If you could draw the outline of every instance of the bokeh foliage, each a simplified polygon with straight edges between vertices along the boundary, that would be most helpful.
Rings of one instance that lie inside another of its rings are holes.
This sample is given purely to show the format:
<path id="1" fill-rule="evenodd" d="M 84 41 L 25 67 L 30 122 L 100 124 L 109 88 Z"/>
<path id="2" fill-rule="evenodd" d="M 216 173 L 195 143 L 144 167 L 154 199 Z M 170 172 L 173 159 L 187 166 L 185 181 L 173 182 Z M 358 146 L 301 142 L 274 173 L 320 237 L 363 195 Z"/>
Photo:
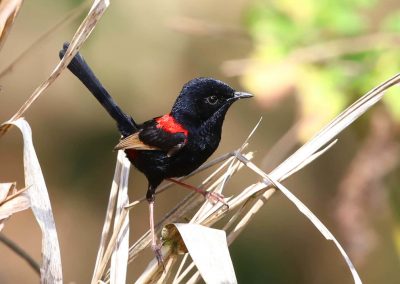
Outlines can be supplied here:
<path id="1" fill-rule="evenodd" d="M 245 22 L 254 44 L 251 54 L 242 67 L 240 80 L 247 89 L 256 94 L 260 104 L 268 108 L 280 102 L 289 95 L 295 95 L 297 115 L 299 119 L 297 138 L 302 142 L 306 141 L 337 114 L 363 94 L 379 83 L 399 72 L 400 68 L 400 53 L 399 49 L 400 37 L 400 6 L 387 1 L 365 0 L 314 1 L 310 0 L 292 1 L 287 0 L 279 1 L 257 0 L 248 8 L 245 18 Z M 397 223 L 393 224 L 393 244 L 400 256 L 400 220 L 398 212 L 400 207 L 398 190 L 399 178 L 393 177 L 391 181 L 390 205 Z M 395 87 L 394 93 L 385 96 L 383 103 L 390 114 L 395 133 L 393 137 L 398 137 L 397 125 L 400 121 L 400 97 Z M 367 142 L 366 138 L 360 137 L 360 150 Z"/>
<path id="2" fill-rule="evenodd" d="M 274 101 L 294 92 L 299 103 L 298 113 L 303 122 L 298 137 L 304 141 L 348 104 L 382 80 L 398 72 L 400 66 L 398 46 L 400 38 L 396 33 L 400 30 L 400 12 L 396 9 L 386 9 L 382 2 L 373 0 L 333 1 L 326 0 L 318 1 L 304 0 L 296 2 L 286 0 L 282 1 L 256 1 L 248 10 L 246 17 L 246 24 L 254 43 L 254 49 L 241 79 L 244 85 L 259 96 L 260 101 L 268 104 L 272 100 Z M 393 95 L 385 97 L 385 102 L 396 121 L 400 121 L 400 96 Z"/>

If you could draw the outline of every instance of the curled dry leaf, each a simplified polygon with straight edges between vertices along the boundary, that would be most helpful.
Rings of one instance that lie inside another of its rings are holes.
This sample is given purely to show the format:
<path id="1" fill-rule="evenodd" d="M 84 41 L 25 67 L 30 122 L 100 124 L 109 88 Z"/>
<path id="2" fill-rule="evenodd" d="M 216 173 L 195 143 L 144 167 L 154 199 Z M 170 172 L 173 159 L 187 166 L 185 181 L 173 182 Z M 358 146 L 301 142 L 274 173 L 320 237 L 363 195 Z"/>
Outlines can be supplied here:
<path id="1" fill-rule="evenodd" d="M 173 240 L 167 240 L 171 243 L 178 244 L 178 251 L 188 251 L 199 271 L 202 277 L 206 283 L 237 283 L 235 273 L 228 249 L 228 245 L 225 231 L 206 227 L 196 224 L 187 224 L 175 223 L 166 226 L 165 229 L 171 233 L 165 232 L 164 235 L 173 236 Z"/>
<path id="2" fill-rule="evenodd" d="M 60 251 L 57 233 L 49 196 L 41 168 L 33 145 L 31 129 L 29 125 L 24 119 L 21 118 L 11 123 L 20 129 L 23 135 L 24 147 L 23 152 L 25 184 L 30 187 L 26 191 L 26 195 L 31 203 L 31 207 L 37 222 L 39 224 L 42 234 L 42 256 L 41 277 L 41 283 L 62 283 L 62 272 Z"/>
<path id="3" fill-rule="evenodd" d="M 25 189 L 17 191 L 15 188 L 15 183 L 0 183 L 0 231 L 3 229 L 5 221 L 14 213 L 28 209 L 30 207 L 30 203 L 28 197 L 23 193 Z"/>
<path id="4" fill-rule="evenodd" d="M 7 36 L 14 21 L 14 20 L 18 13 L 23 1 L 21 0 L 4 0 L 0 1 L 0 48 L 1 48 Z"/>

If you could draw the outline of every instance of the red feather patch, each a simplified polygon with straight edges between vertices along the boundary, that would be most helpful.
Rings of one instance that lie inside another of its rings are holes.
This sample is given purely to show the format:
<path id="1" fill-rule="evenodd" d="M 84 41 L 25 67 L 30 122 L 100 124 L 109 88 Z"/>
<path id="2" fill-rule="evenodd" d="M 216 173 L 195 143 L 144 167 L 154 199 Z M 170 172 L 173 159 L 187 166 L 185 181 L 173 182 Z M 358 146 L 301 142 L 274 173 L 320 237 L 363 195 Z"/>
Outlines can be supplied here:
<path id="1" fill-rule="evenodd" d="M 160 128 L 165 131 L 171 133 L 180 133 L 178 132 L 184 133 L 185 137 L 186 136 L 188 135 L 188 131 L 169 114 L 167 114 L 165 115 L 155 119 L 157 123 L 157 128 Z"/>

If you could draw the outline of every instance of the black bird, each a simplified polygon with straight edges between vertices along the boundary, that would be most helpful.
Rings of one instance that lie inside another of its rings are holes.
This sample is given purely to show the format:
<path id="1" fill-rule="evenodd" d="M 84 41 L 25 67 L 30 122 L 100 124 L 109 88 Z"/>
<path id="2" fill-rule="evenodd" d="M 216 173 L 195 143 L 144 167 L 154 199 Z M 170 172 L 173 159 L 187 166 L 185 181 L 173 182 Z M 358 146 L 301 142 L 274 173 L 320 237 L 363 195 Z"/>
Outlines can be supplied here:
<path id="1" fill-rule="evenodd" d="M 225 83 L 212 78 L 195 78 L 184 85 L 171 110 L 168 114 L 148 120 L 142 124 L 138 124 L 120 109 L 96 77 L 79 52 L 67 67 L 90 91 L 114 119 L 122 136 L 121 140 L 115 149 L 124 150 L 130 162 L 146 176 L 148 181 L 148 188 L 146 196 L 149 203 L 150 219 L 150 226 L 152 237 L 152 248 L 159 262 L 162 262 L 161 252 L 155 235 L 153 213 L 156 188 L 163 180 L 167 179 L 201 193 L 207 198 L 214 202 L 219 201 L 223 202 L 223 196 L 212 194 L 174 180 L 172 178 L 188 175 L 204 163 L 218 147 L 221 137 L 222 127 L 226 112 L 233 103 L 239 99 L 253 97 L 250 94 L 236 91 Z M 60 52 L 60 58 L 63 57 L 68 47 L 67 42 Z"/>

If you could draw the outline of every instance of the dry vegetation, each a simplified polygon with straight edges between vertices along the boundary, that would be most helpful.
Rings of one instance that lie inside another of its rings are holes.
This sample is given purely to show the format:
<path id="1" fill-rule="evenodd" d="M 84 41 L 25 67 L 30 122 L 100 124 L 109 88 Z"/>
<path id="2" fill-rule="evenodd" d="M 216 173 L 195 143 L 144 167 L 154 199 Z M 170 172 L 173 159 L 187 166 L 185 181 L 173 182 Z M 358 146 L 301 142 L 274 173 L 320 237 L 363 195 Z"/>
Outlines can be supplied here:
<path id="1" fill-rule="evenodd" d="M 283 193 L 321 232 L 328 239 L 334 241 L 351 270 L 355 283 L 362 283 L 354 267 L 341 246 L 329 231 L 306 206 L 284 187 L 281 182 L 313 161 L 334 145 L 338 134 L 380 100 L 387 89 L 399 83 L 400 75 L 396 75 L 370 91 L 343 112 L 276 168 L 269 173 L 265 173 L 251 161 L 253 153 L 245 150 L 256 127 L 239 148 L 203 165 L 195 174 L 210 167 L 216 167 L 215 171 L 204 180 L 199 186 L 207 190 L 222 193 L 229 183 L 230 179 L 239 171 L 253 171 L 260 177 L 238 194 L 226 199 L 228 206 L 206 202 L 198 195 L 192 194 L 177 204 L 160 222 L 157 227 L 163 238 L 164 244 L 163 250 L 165 269 L 153 260 L 138 279 L 137 283 L 153 283 L 162 281 L 170 283 L 196 283 L 201 277 L 208 283 L 235 283 L 236 279 L 227 247 L 240 235 L 255 215 L 277 190 Z M 6 220 L 13 214 L 30 206 L 42 231 L 42 259 L 40 273 L 42 283 L 63 283 L 61 260 L 56 230 L 49 198 L 44 178 L 34 149 L 28 122 L 22 118 L 24 114 L 49 85 L 54 82 L 88 37 L 108 5 L 108 1 L 94 1 L 93 6 L 73 37 L 65 57 L 61 60 L 47 80 L 40 85 L 9 121 L 2 123 L 1 135 L 6 135 L 12 126 L 16 126 L 22 131 L 24 142 L 25 189 L 17 190 L 13 184 L 0 184 L 0 231 Z M 130 165 L 122 152 L 119 152 L 99 249 L 91 283 L 124 283 L 129 263 L 133 263 L 150 244 L 150 233 L 146 233 L 130 245 L 129 240 L 129 214 L 136 205 L 146 200 L 142 198 L 129 204 L 128 195 L 128 180 Z M 0 5 L 0 47 L 11 27 L 22 1 L 2 1 Z M 159 189 L 158 194 L 172 185 L 167 183 Z M 191 258 L 187 255 L 178 256 L 189 251 Z M 210 230 L 211 226 L 219 230 Z"/>

